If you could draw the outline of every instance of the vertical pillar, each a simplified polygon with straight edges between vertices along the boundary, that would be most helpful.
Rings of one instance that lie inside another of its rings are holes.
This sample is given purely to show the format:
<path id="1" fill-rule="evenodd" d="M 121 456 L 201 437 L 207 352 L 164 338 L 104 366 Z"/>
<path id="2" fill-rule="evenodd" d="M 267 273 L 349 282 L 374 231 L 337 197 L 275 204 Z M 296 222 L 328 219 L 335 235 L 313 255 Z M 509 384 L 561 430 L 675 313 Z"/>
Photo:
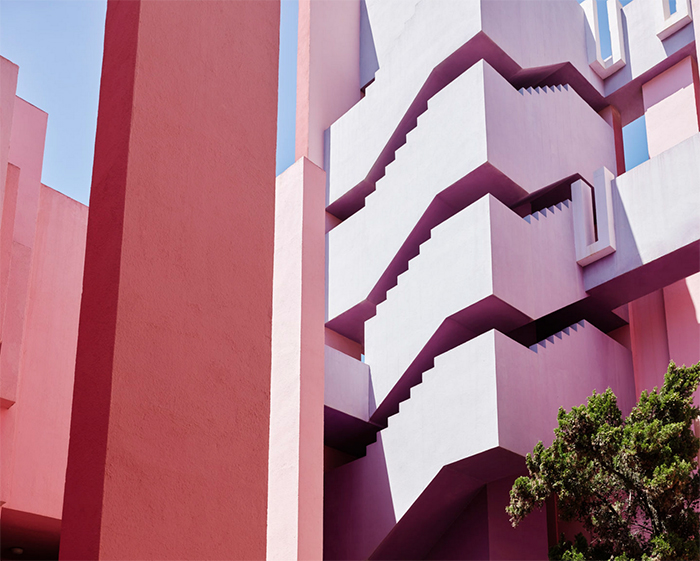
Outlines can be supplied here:
<path id="1" fill-rule="evenodd" d="M 14 105 L 18 74 L 18 66 L 3 57 L 0 57 L 0 218 L 2 215 L 8 160 Z"/>
<path id="2" fill-rule="evenodd" d="M 700 361 L 700 272 L 695 274 L 663 288 L 665 315 L 670 359 L 674 360 L 677 365 L 690 366 Z M 700 391 L 697 396 L 700 398 Z"/>
<path id="3" fill-rule="evenodd" d="M 670 359 L 665 314 L 663 290 L 658 290 L 629 303 L 630 326 L 635 382 L 637 397 L 644 390 L 651 390 L 655 387 L 662 387 L 666 370 Z"/>
<path id="4" fill-rule="evenodd" d="M 614 136 L 614 142 L 616 154 L 616 176 L 622 175 L 625 171 L 624 149 L 623 142 L 623 136 L 620 111 L 615 107 L 611 105 L 598 112 L 600 115 L 613 130 Z"/>
<path id="5" fill-rule="evenodd" d="M 324 131 L 360 99 L 360 0 L 299 0 L 299 16 L 297 78 L 297 98 L 295 152 L 296 159 L 306 157 L 320 167 L 324 168 Z"/>
<path id="6" fill-rule="evenodd" d="M 301 158 L 277 179 L 275 238 L 275 267 L 273 312 L 268 531 L 267 559 L 282 561 L 323 559 L 324 379 L 325 259 L 325 172 L 305 158 Z"/>
<path id="7" fill-rule="evenodd" d="M 269 406 L 279 2 L 254 0 L 193 2 L 150 0 L 110 0 L 107 9 L 104 56 L 89 218 L 60 555 L 62 559 L 258 559 L 265 558 Z"/>

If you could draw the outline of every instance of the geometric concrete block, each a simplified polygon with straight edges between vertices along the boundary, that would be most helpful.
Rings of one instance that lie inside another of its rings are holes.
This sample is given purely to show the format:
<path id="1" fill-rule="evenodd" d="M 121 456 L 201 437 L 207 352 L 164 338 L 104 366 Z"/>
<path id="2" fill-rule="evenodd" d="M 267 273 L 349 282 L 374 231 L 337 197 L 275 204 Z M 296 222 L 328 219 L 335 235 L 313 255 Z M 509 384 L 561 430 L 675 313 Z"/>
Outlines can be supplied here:
<path id="1" fill-rule="evenodd" d="M 595 172 L 594 176 L 595 208 L 595 218 L 593 206 L 593 194 L 590 186 L 582 180 L 576 181 L 572 186 L 572 196 L 574 225 L 576 248 L 576 262 L 583 267 L 606 256 L 615 251 L 615 235 L 613 209 L 612 184 L 614 176 L 607 168 L 603 167 Z"/>
<path id="2" fill-rule="evenodd" d="M 372 307 L 381 302 L 422 242 L 430 237 L 430 229 L 485 194 L 490 193 L 509 206 L 531 194 L 573 176 L 582 176 L 592 183 L 594 169 L 614 166 L 613 131 L 571 88 L 541 88 L 519 92 L 485 62 L 478 62 L 431 99 L 426 113 L 419 118 L 418 126 L 411 133 L 362 209 L 331 230 L 328 235 L 328 319 L 332 328 L 356 340 L 361 340 L 361 322 L 372 315 Z M 571 145 L 580 146 L 584 138 L 586 149 L 571 151 Z M 348 311 L 362 310 L 360 320 Z M 535 131 L 531 122 L 539 123 Z"/>
<path id="3" fill-rule="evenodd" d="M 326 473 L 326 507 L 325 556 L 338 559 L 375 558 L 400 558 L 405 548 L 427 552 L 484 484 L 521 472 L 524 466 L 522 458 L 541 439 L 545 445 L 551 444 L 558 408 L 581 405 L 594 390 L 600 393 L 611 387 L 616 394 L 623 413 L 629 412 L 635 399 L 631 352 L 586 322 L 580 322 L 539 346 L 536 352 L 519 344 L 497 331 L 490 331 L 437 357 L 434 368 L 424 374 L 423 382 L 411 390 L 411 398 L 401 404 L 399 413 L 389 418 L 388 427 L 380 432 L 376 443 L 368 446 L 366 456 Z"/>

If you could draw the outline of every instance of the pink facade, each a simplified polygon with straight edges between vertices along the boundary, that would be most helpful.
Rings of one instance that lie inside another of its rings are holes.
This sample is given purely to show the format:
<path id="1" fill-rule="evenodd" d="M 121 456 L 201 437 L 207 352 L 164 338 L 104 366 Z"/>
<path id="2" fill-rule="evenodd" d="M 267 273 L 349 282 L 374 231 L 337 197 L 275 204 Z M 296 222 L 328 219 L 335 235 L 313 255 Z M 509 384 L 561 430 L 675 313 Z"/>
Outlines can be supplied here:
<path id="1" fill-rule="evenodd" d="M 364 96 L 326 129 L 324 169 L 328 178 L 327 289 L 326 327 L 335 340 L 353 340 L 361 346 L 362 362 L 347 345 L 326 347 L 326 458 L 323 556 L 328 559 L 541 559 L 563 529 L 553 508 L 532 517 L 527 528 L 511 528 L 504 513 L 508 488 L 524 468 L 522 457 L 540 440 L 551 443 L 557 408 L 581 404 L 592 391 L 613 388 L 626 412 L 642 390 L 661 385 L 669 359 L 687 365 L 700 361 L 699 273 L 700 269 L 700 136 L 696 42 L 690 9 L 680 0 L 675 15 L 662 0 L 635 0 L 623 7 L 618 2 L 445 2 L 364 0 L 361 4 L 360 73 Z M 637 167 L 624 160 L 622 127 L 644 114 L 650 159 Z M 598 10 L 607 9 L 613 53 L 605 60 L 601 54 Z"/>
<path id="2" fill-rule="evenodd" d="M 56 558 L 58 551 L 69 435 L 88 208 L 40 183 L 47 115 L 15 95 L 18 67 L 0 57 L 0 91 L 2 122 L 4 193 L 0 231 L 1 312 L 0 385 L 0 497 L 3 558 L 8 557 L 10 547 L 22 547 L 25 558 Z"/>
<path id="3" fill-rule="evenodd" d="M 46 115 L 15 95 L 18 67 L 0 59 L 0 165 L 2 172 L 0 262 L 2 453 L 0 468 L 2 558 L 57 558 L 72 559 L 543 559 L 560 531 L 571 532 L 551 504 L 513 530 L 504 511 L 513 480 L 525 470 L 523 457 L 538 441 L 551 444 L 558 408 L 580 405 L 591 392 L 612 388 L 626 413 L 642 391 L 661 385 L 669 360 L 688 365 L 700 361 L 700 92 L 696 19 L 689 0 L 669 0 L 504 2 L 497 0 L 300 0 L 295 164 L 273 181 L 279 7 L 277 2 L 172 2 L 109 0 L 90 212 L 40 183 Z M 625 161 L 622 128 L 644 114 L 650 159 L 636 166 Z M 610 22 L 611 55 L 604 59 L 597 23 L 604 8 Z"/>

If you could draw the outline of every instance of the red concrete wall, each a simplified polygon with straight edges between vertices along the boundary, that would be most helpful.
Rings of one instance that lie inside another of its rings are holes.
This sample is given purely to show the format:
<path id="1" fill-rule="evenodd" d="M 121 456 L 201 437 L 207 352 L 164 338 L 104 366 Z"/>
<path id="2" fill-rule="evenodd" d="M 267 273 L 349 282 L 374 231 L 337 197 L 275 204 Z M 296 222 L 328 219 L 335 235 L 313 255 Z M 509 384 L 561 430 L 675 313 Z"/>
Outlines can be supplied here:
<path id="1" fill-rule="evenodd" d="M 63 559 L 259 559 L 265 556 L 269 406 L 279 1 L 238 1 L 185 2 L 110 0 L 107 12 L 105 44 L 88 233 L 61 547 Z"/>

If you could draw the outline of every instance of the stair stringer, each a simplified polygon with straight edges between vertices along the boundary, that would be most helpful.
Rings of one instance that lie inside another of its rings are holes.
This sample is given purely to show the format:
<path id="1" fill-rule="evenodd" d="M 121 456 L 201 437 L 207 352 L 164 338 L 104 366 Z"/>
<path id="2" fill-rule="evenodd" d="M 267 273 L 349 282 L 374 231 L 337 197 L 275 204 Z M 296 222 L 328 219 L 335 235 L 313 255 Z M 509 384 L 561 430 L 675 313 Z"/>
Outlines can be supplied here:
<path id="1" fill-rule="evenodd" d="M 397 544 L 431 547 L 422 536 L 441 536 L 452 515 L 458 515 L 479 486 L 522 469 L 522 457 L 539 439 L 550 444 L 559 406 L 569 407 L 583 403 L 593 390 L 601 392 L 611 385 L 624 412 L 628 411 L 634 400 L 634 384 L 630 352 L 591 325 L 585 324 L 535 353 L 496 331 L 490 331 L 436 358 L 435 368 L 425 373 L 423 384 L 413 389 L 412 398 L 402 404 L 400 413 L 392 417 L 375 444 L 368 447 L 366 456 L 326 474 L 326 558 L 344 559 L 373 558 L 403 558 L 389 546 Z M 348 534 L 338 542 L 343 532 Z"/>
<path id="2" fill-rule="evenodd" d="M 546 94 L 522 95 L 485 63 L 481 61 L 431 100 L 431 107 L 419 120 L 419 124 L 374 192 L 367 198 L 365 207 L 328 233 L 328 326 L 357 341 L 362 339 L 362 322 L 373 315 L 374 307 L 382 301 L 422 242 L 428 239 L 430 229 L 489 192 L 508 206 L 513 206 L 526 197 L 568 178 L 587 177 L 614 157 L 612 129 L 572 90 L 563 88 Z M 565 148 L 580 137 L 592 148 L 582 155 Z M 520 141 L 532 127 L 531 122 L 539 122 L 536 138 Z"/>

